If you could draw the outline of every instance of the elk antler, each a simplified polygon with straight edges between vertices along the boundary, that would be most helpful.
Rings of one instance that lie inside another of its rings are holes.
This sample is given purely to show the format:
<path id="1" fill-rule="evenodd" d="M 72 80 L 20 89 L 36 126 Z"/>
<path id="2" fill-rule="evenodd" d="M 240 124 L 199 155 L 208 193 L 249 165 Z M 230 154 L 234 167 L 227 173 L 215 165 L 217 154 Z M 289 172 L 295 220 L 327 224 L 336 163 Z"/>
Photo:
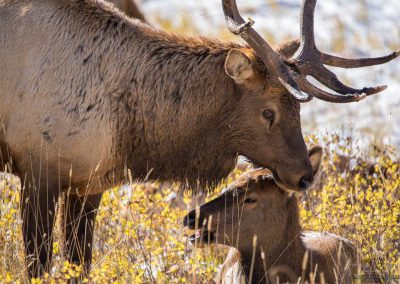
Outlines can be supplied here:
<path id="1" fill-rule="evenodd" d="M 235 0 L 223 0 L 223 9 L 225 16 L 228 29 L 235 35 L 240 35 L 256 52 L 261 59 L 270 69 L 275 74 L 278 79 L 295 98 L 301 101 L 309 101 L 312 97 L 301 92 L 296 82 L 291 74 L 291 70 L 271 47 L 252 27 L 254 21 L 245 22 L 245 21 L 241 16 L 238 10 Z"/>
<path id="2" fill-rule="evenodd" d="M 235 0 L 223 0 L 223 8 L 229 30 L 233 33 L 239 35 L 255 50 L 258 55 L 288 91 L 297 99 L 303 102 L 311 100 L 313 96 L 326 101 L 338 103 L 345 103 L 359 101 L 370 95 L 378 93 L 386 89 L 386 86 L 381 86 L 369 88 L 355 89 L 347 86 L 340 82 L 336 75 L 325 67 L 324 64 L 337 67 L 346 68 L 356 68 L 376 65 L 386 63 L 398 57 L 400 52 L 395 52 L 387 56 L 376 58 L 350 59 L 346 59 L 323 53 L 316 48 L 314 36 L 314 13 L 317 0 L 303 0 L 301 11 L 301 42 L 300 47 L 295 56 L 285 63 L 282 59 L 252 27 L 254 21 L 245 22 L 239 13 Z M 325 86 L 337 93 L 332 93 L 324 91 L 313 85 L 306 78 L 307 74 L 313 77 Z M 310 95 L 308 96 L 304 95 L 301 91 Z"/>

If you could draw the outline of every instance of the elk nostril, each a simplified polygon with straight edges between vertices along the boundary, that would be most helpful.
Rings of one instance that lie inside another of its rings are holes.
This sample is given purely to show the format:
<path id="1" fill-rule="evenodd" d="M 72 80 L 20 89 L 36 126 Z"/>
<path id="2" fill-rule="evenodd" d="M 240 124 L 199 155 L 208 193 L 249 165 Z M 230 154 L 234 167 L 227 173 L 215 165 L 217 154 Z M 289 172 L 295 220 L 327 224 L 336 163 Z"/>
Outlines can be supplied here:
<path id="1" fill-rule="evenodd" d="M 305 190 L 309 188 L 312 184 L 313 180 L 313 177 L 311 177 L 305 176 L 301 178 L 299 184 L 299 189 L 301 190 Z"/>

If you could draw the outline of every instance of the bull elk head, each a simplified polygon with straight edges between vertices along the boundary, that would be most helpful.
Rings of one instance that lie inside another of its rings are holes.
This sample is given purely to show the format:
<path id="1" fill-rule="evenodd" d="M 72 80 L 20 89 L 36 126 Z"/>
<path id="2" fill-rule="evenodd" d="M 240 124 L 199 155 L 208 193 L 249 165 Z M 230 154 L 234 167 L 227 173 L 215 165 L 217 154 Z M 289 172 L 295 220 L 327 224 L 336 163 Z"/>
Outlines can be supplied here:
<path id="1" fill-rule="evenodd" d="M 281 84 L 294 98 L 300 102 L 309 102 L 314 96 L 322 100 L 335 103 L 342 103 L 357 102 L 371 95 L 376 94 L 386 89 L 386 86 L 368 87 L 361 89 L 351 88 L 340 82 L 336 75 L 323 65 L 326 65 L 343 68 L 355 68 L 371 66 L 386 63 L 398 57 L 400 52 L 394 52 L 390 55 L 376 58 L 348 59 L 338 57 L 321 52 L 316 46 L 314 35 L 314 13 L 317 0 L 303 0 L 301 10 L 301 36 L 300 47 L 291 58 L 286 59 L 272 49 L 270 45 L 252 28 L 254 21 L 250 20 L 246 22 L 241 16 L 238 10 L 235 0 L 223 0 L 223 10 L 225 15 L 227 27 L 233 34 L 241 36 L 257 54 L 272 74 L 272 79 L 276 85 Z M 337 93 L 333 93 L 322 90 L 309 82 L 305 76 L 311 76 L 330 89 Z"/>

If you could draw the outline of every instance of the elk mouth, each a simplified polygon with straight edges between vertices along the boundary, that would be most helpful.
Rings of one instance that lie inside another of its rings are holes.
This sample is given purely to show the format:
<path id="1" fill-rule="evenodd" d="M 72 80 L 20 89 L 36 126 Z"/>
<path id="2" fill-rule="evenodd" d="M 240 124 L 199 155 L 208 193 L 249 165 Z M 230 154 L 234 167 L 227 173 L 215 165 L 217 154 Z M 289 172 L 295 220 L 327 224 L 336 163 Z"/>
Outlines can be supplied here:
<path id="1" fill-rule="evenodd" d="M 278 186 L 282 188 L 289 189 L 287 186 L 287 185 L 284 184 L 275 170 L 272 170 L 274 171 L 270 171 L 272 172 L 272 176 L 275 182 Z"/>
<path id="2" fill-rule="evenodd" d="M 245 157 L 246 161 L 251 163 L 257 168 L 264 169 L 268 169 L 271 173 L 272 176 L 274 180 L 277 184 L 279 186 L 286 189 L 289 189 L 287 184 L 284 183 L 280 177 L 275 167 L 273 168 L 264 166 L 264 165 L 255 159 L 254 159 L 251 157 L 246 156 L 242 154 L 241 155 Z"/>
<path id="3" fill-rule="evenodd" d="M 198 247 L 202 247 L 207 244 L 211 244 L 215 242 L 215 232 L 201 229 L 198 229 L 195 233 L 189 236 L 188 239 L 192 244 L 196 243 Z"/>

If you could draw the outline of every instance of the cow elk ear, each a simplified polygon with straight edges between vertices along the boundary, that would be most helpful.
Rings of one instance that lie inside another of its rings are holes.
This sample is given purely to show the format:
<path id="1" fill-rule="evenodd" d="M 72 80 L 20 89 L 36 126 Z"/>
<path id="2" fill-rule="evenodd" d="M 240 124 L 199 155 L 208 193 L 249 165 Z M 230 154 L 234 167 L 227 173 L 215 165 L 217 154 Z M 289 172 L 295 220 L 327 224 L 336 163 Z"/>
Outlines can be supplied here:
<path id="1" fill-rule="evenodd" d="M 254 72 L 251 60 L 241 51 L 237 49 L 231 49 L 228 54 L 225 63 L 225 70 L 228 75 L 236 82 L 240 84 L 244 83 L 247 80 L 254 76 Z"/>
<path id="2" fill-rule="evenodd" d="M 319 146 L 315 146 L 310 150 L 309 151 L 309 156 L 312 167 L 314 173 L 314 177 L 317 174 L 320 168 L 321 163 L 322 155 L 323 152 L 321 147 Z"/>

